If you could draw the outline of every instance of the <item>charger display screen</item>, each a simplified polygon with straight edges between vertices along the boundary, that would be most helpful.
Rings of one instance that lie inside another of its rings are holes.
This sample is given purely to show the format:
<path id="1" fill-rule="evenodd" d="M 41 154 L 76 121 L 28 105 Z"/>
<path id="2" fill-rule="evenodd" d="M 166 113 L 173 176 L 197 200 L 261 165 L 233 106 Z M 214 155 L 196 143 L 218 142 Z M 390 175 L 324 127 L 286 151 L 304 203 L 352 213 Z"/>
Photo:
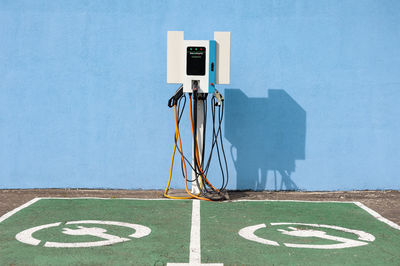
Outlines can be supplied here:
<path id="1" fill-rule="evenodd" d="M 206 48 L 204 47 L 196 47 L 190 46 L 192 47 L 187 47 L 187 62 L 186 73 L 187 75 L 191 75 L 204 76 L 206 71 Z"/>

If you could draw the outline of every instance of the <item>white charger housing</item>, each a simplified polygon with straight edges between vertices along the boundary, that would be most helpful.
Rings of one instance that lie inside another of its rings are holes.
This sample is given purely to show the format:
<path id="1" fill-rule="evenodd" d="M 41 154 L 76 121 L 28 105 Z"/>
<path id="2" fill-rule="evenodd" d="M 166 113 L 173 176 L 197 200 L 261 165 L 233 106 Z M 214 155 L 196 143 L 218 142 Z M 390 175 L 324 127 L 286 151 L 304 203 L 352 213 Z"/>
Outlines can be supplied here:
<path id="1" fill-rule="evenodd" d="M 215 84 L 229 84 L 230 80 L 230 32 L 214 32 L 214 40 L 184 40 L 184 31 L 168 31 L 167 38 L 167 83 L 172 83 L 183 84 L 183 91 L 191 93 L 195 89 L 201 93 L 213 93 L 215 89 Z"/>

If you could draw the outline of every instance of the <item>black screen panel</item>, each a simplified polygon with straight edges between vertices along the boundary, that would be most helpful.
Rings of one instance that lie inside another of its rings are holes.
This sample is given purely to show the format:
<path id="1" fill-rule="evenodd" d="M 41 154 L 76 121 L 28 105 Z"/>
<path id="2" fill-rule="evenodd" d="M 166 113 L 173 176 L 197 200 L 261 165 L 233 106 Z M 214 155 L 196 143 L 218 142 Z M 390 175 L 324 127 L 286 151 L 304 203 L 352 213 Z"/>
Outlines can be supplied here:
<path id="1" fill-rule="evenodd" d="M 206 67 L 206 51 L 205 47 L 187 47 L 187 70 L 186 68 L 187 75 L 192 75 L 203 76 L 205 75 Z"/>

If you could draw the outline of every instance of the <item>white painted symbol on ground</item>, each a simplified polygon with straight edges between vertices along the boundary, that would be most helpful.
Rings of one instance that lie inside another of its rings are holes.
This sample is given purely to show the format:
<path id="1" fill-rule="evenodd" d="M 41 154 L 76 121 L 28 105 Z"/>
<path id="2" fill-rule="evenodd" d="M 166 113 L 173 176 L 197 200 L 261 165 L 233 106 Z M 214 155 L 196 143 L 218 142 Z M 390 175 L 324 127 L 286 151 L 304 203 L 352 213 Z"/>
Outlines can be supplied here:
<path id="1" fill-rule="evenodd" d="M 222 266 L 224 263 L 201 263 L 201 259 L 200 228 L 200 200 L 193 200 L 192 209 L 192 220 L 191 227 L 190 242 L 190 246 L 189 263 L 167 263 L 167 266 L 199 266 L 203 265 L 212 266 Z"/>
<path id="2" fill-rule="evenodd" d="M 325 231 L 310 229 L 304 230 L 291 226 L 287 228 L 291 230 L 278 229 L 281 233 L 286 235 L 305 238 L 308 237 L 312 237 L 339 242 L 334 244 L 303 244 L 283 243 L 286 247 L 302 248 L 325 249 L 337 249 L 348 248 L 367 245 L 369 242 L 373 242 L 376 238 L 371 234 L 362 231 L 331 225 L 296 223 L 271 223 L 271 226 L 282 225 L 297 225 L 320 228 L 327 228 L 354 234 L 358 236 L 358 240 L 329 235 Z M 255 235 L 255 231 L 259 229 L 268 227 L 264 224 L 259 224 L 257 225 L 249 226 L 241 229 L 238 234 L 246 239 L 263 244 L 275 246 L 281 246 L 278 242 L 262 238 Z"/>
<path id="3" fill-rule="evenodd" d="M 61 242 L 45 242 L 44 247 L 68 248 L 81 247 L 93 247 L 109 245 L 129 241 L 130 239 L 108 234 L 106 229 L 97 227 L 91 227 L 78 225 L 76 229 L 67 228 L 63 228 L 62 233 L 66 235 L 93 236 L 103 240 L 88 242 L 77 242 L 73 243 Z M 110 225 L 130 228 L 135 230 L 135 232 L 127 237 L 134 238 L 141 238 L 150 234 L 151 233 L 151 229 L 143 225 L 112 221 L 86 220 L 81 221 L 74 221 L 66 222 L 65 225 L 88 224 Z M 40 244 L 41 240 L 34 238 L 32 234 L 43 229 L 60 226 L 61 222 L 47 224 L 27 229 L 17 234 L 16 239 L 21 242 L 27 244 L 36 246 Z"/>

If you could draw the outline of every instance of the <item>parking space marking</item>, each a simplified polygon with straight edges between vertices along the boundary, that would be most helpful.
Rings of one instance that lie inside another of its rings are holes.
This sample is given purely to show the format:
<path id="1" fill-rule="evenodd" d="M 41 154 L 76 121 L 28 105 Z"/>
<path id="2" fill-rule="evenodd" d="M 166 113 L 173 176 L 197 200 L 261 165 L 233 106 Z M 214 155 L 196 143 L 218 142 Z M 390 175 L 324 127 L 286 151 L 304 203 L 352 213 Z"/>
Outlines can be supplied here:
<path id="1" fill-rule="evenodd" d="M 312 237 L 322 239 L 331 240 L 340 243 L 332 244 L 301 244 L 283 243 L 286 247 L 320 249 L 338 249 L 355 247 L 367 245 L 367 242 L 373 242 L 376 238 L 372 235 L 360 230 L 350 229 L 338 226 L 318 224 L 296 223 L 291 222 L 289 223 L 279 223 L 270 223 L 271 226 L 282 225 L 296 225 L 320 228 L 327 228 L 354 234 L 358 236 L 358 240 L 351 239 L 327 234 L 325 231 L 312 229 L 301 229 L 291 226 L 287 228 L 291 230 L 276 229 L 283 234 L 286 235 L 303 238 L 308 238 Z M 255 231 L 262 228 L 267 228 L 266 224 L 257 224 L 259 225 L 248 226 L 241 229 L 238 234 L 242 237 L 248 240 L 271 246 L 281 246 L 278 242 L 271 240 L 265 239 L 255 235 Z"/>
<path id="2" fill-rule="evenodd" d="M 66 235 L 79 235 L 81 236 L 90 235 L 104 240 L 101 241 L 83 242 L 70 243 L 58 242 L 45 242 L 44 247 L 65 248 L 94 247 L 105 246 L 128 241 L 132 239 L 107 234 L 107 229 L 96 227 L 79 226 L 75 229 L 65 228 L 60 232 Z M 129 235 L 130 238 L 141 238 L 150 234 L 152 229 L 142 225 L 123 222 L 111 221 L 87 220 L 83 220 L 81 221 L 74 221 L 66 222 L 65 225 L 88 224 L 94 224 L 120 226 L 133 229 L 135 232 Z M 60 226 L 63 222 L 55 222 L 57 223 L 46 224 L 27 229 L 18 233 L 15 237 L 20 242 L 31 245 L 36 246 L 40 244 L 41 240 L 35 238 L 31 235 L 43 229 Z"/>
<path id="3" fill-rule="evenodd" d="M 25 208 L 33 204 L 41 199 L 42 198 L 35 198 L 31 200 L 22 205 L 7 213 L 0 217 L 0 223 L 2 222 L 16 213 Z"/>
<path id="4" fill-rule="evenodd" d="M 354 204 L 355 204 L 366 211 L 375 218 L 384 223 L 385 223 L 395 229 L 400 230 L 400 226 L 397 224 L 385 218 L 375 211 L 369 208 L 360 202 L 354 202 Z"/>
<path id="5" fill-rule="evenodd" d="M 201 221 L 200 214 L 200 200 L 192 200 L 192 220 L 191 227 L 190 244 L 190 248 L 189 263 L 168 263 L 167 266 L 182 266 L 186 265 L 195 266 L 201 265 L 216 266 L 220 266 L 224 263 L 213 263 L 201 264 L 201 240 L 200 225 Z"/>

